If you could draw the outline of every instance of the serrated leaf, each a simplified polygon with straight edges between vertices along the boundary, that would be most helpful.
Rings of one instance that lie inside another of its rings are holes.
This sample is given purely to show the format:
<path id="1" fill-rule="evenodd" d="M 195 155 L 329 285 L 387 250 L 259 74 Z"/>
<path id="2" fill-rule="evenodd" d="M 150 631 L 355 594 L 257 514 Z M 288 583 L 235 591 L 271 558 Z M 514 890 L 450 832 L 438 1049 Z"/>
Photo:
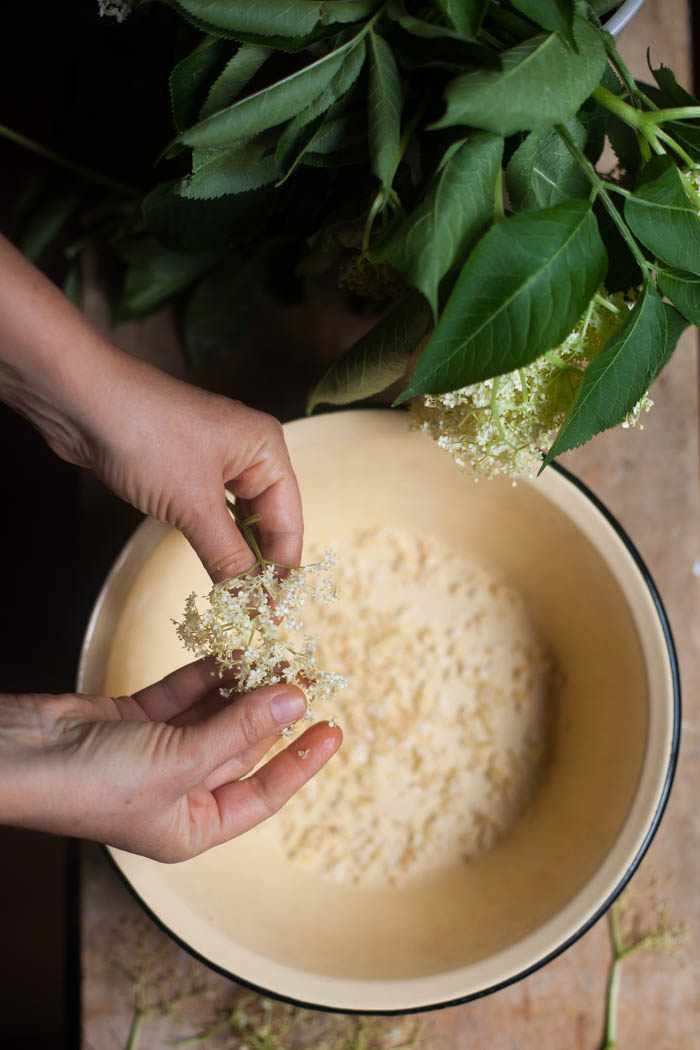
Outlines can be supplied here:
<path id="1" fill-rule="evenodd" d="M 218 76 L 230 53 L 231 46 L 228 42 L 216 39 L 206 39 L 193 52 L 178 63 L 171 73 L 169 82 L 173 120 L 178 131 L 182 131 L 197 121 L 200 108 L 214 79 Z"/>
<path id="2" fill-rule="evenodd" d="M 512 0 L 513 6 L 542 28 L 558 33 L 562 37 L 575 49 L 576 45 L 573 34 L 574 5 L 573 0 Z"/>
<path id="3" fill-rule="evenodd" d="M 198 114 L 194 113 L 188 123 L 177 127 L 182 130 L 194 123 L 197 119 L 202 120 L 228 106 L 232 103 L 262 66 L 272 52 L 269 48 L 248 44 L 242 44 L 226 65 L 212 85 Z"/>
<path id="4" fill-rule="evenodd" d="M 189 362 L 195 367 L 203 367 L 233 352 L 247 329 L 264 292 L 264 265 L 267 253 L 260 252 L 250 257 L 230 256 L 206 274 L 195 286 L 185 306 L 182 317 L 182 334 Z"/>
<path id="5" fill-rule="evenodd" d="M 372 171 L 386 188 L 390 188 L 399 162 L 400 130 L 403 97 L 398 69 L 391 49 L 383 37 L 370 30 L 369 39 L 368 134 L 370 160 Z"/>
<path id="6" fill-rule="evenodd" d="M 486 9 L 488 0 L 437 0 L 438 5 L 442 11 L 449 26 L 465 39 L 470 40 L 475 38 L 481 26 Z"/>
<path id="7" fill-rule="evenodd" d="M 82 280 L 81 269 L 79 261 L 75 261 L 69 267 L 63 281 L 62 288 L 64 295 L 80 309 L 82 308 Z"/>
<path id="8" fill-rule="evenodd" d="M 142 208 L 146 228 L 165 245 L 178 251 L 197 252 L 216 250 L 235 243 L 242 243 L 260 230 L 269 214 L 273 202 L 271 188 L 255 190 L 236 196 L 224 196 L 212 200 L 188 199 L 178 195 L 174 190 L 179 183 L 160 183 L 143 201 Z"/>
<path id="9" fill-rule="evenodd" d="M 181 253 L 166 248 L 153 237 L 142 237 L 120 244 L 119 250 L 128 265 L 121 299 L 114 311 L 113 321 L 118 322 L 143 317 L 157 309 L 180 291 L 189 285 L 216 262 L 218 257 L 216 253 Z"/>
<path id="10" fill-rule="evenodd" d="M 664 353 L 661 368 L 665 367 L 675 351 L 679 340 L 684 331 L 688 328 L 689 322 L 681 313 L 668 303 L 664 303 L 664 311 L 666 319 L 666 340 Z"/>
<path id="11" fill-rule="evenodd" d="M 523 366 L 561 342 L 572 331 L 606 273 L 606 256 L 589 202 L 570 200 L 548 209 L 520 213 L 493 226 L 468 257 L 432 337 L 417 362 L 409 387 L 396 403 L 419 394 L 451 391 Z"/>
<path id="12" fill-rule="evenodd" d="M 438 128 L 466 124 L 506 136 L 525 130 L 535 130 L 566 122 L 574 115 L 599 82 L 606 65 L 606 55 L 600 32 L 579 16 L 574 18 L 574 31 L 579 53 L 574 53 L 556 34 L 538 35 L 501 54 L 502 70 L 475 70 L 454 79 L 448 84 L 445 95 L 448 108 L 443 117 L 432 126 Z"/>
<path id="13" fill-rule="evenodd" d="M 255 140 L 227 149 L 207 150 L 205 159 L 198 163 L 190 176 L 180 182 L 177 192 L 180 197 L 190 200 L 210 200 L 232 194 L 238 194 L 257 189 L 277 180 L 280 172 L 273 154 L 265 155 L 263 144 Z"/>
<path id="14" fill-rule="evenodd" d="M 352 113 L 345 116 L 330 120 L 317 134 L 313 143 L 313 153 L 318 154 L 332 154 L 344 148 L 357 146 L 366 143 L 366 121 L 364 114 Z"/>
<path id="15" fill-rule="evenodd" d="M 263 3 L 257 3 L 252 0 L 177 0 L 170 6 L 176 6 L 190 21 L 199 26 L 204 26 L 235 37 L 239 34 L 258 37 L 300 38 L 310 35 L 319 24 L 326 25 L 351 22 L 367 17 L 377 5 L 373 0 L 267 0 Z"/>
<path id="16" fill-rule="evenodd" d="M 307 149 L 313 145 L 323 126 L 326 116 L 330 116 L 330 109 L 341 101 L 357 80 L 365 60 L 366 49 L 364 40 L 351 50 L 346 59 L 324 92 L 290 122 L 280 137 L 276 152 L 276 160 L 281 172 L 286 176 L 302 158 Z"/>
<path id="17" fill-rule="evenodd" d="M 53 188 L 31 208 L 31 217 L 23 227 L 19 245 L 21 252 L 32 262 L 37 262 L 58 237 L 63 227 L 77 209 L 84 189 L 74 185 Z"/>
<path id="18" fill-rule="evenodd" d="M 400 272 L 407 282 L 424 293 L 436 317 L 438 309 L 438 290 L 441 279 L 453 265 L 461 260 L 470 242 L 490 219 L 493 213 L 494 190 L 503 152 L 503 139 L 485 132 L 476 132 L 465 141 L 453 144 L 431 182 L 423 198 L 402 224 L 377 240 L 371 247 L 370 257 L 377 262 L 388 262 Z"/>
<path id="19" fill-rule="evenodd" d="M 697 275 L 676 269 L 667 270 L 659 268 L 657 272 L 657 278 L 661 290 L 686 319 L 696 326 L 700 326 L 700 279 Z"/>
<path id="20" fill-rule="evenodd" d="M 569 198 L 588 197 L 590 190 L 589 181 L 554 128 L 539 132 L 531 132 L 520 145 L 511 158 L 506 169 L 506 184 L 512 209 L 518 211 L 549 207 Z M 587 137 L 585 128 L 576 117 L 565 125 L 577 148 L 583 150 Z"/>
<path id="21" fill-rule="evenodd" d="M 379 393 L 404 375 L 410 360 L 430 325 L 430 310 L 424 298 L 417 293 L 411 293 L 342 355 L 329 369 L 311 393 L 307 405 L 307 413 L 311 413 L 317 405 L 322 403 L 345 404 Z"/>
<path id="22" fill-rule="evenodd" d="M 599 354 L 587 367 L 571 409 L 543 463 L 543 468 L 557 455 L 581 445 L 597 434 L 622 422 L 646 392 L 666 361 L 667 325 L 663 302 L 648 281 L 630 315 Z"/>
<path id="23" fill-rule="evenodd" d="M 698 100 L 691 94 L 678 84 L 676 77 L 672 70 L 661 63 L 658 69 L 650 67 L 653 75 L 659 88 L 668 99 L 671 106 L 675 107 L 698 106 Z"/>
<path id="24" fill-rule="evenodd" d="M 440 68 L 447 71 L 460 74 L 474 68 L 501 68 L 500 60 L 496 52 L 479 42 L 461 39 L 456 34 L 449 36 L 442 35 L 433 39 L 426 39 L 409 33 L 400 29 L 392 36 L 392 48 L 399 63 L 403 68 L 410 70 L 421 68 Z"/>
<path id="25" fill-rule="evenodd" d="M 635 189 L 634 196 L 627 198 L 624 209 L 625 219 L 636 237 L 663 262 L 669 266 L 700 275 L 700 219 L 689 197 L 689 186 L 670 157 L 656 157 L 641 170 L 640 177 L 646 180 Z"/>
<path id="26" fill-rule="evenodd" d="M 317 60 L 277 82 L 252 94 L 189 128 L 176 139 L 171 148 L 185 145 L 201 148 L 225 148 L 286 122 L 312 103 L 324 92 L 349 56 L 349 52 L 358 45 L 359 39 L 355 37 Z"/>

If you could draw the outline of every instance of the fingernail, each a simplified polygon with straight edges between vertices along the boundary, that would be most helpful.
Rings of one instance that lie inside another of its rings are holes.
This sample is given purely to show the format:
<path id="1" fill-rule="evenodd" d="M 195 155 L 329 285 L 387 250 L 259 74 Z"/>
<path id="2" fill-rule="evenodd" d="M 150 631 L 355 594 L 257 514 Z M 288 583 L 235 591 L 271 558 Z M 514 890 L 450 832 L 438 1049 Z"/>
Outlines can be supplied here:
<path id="1" fill-rule="evenodd" d="M 275 695 L 270 704 L 270 709 L 276 722 L 281 725 L 288 725 L 298 719 L 306 710 L 306 700 L 303 694 L 298 690 L 285 690 Z"/>

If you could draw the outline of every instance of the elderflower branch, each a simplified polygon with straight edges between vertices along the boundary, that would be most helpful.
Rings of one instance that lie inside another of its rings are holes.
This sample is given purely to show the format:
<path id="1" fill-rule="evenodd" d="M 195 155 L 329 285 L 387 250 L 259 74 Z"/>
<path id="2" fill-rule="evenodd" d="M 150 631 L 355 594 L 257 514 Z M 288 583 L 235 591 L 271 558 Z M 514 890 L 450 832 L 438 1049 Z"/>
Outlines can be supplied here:
<path id="1" fill-rule="evenodd" d="M 600 352 L 627 317 L 633 304 L 620 293 L 610 296 L 602 289 L 592 299 L 578 324 L 562 343 L 529 364 L 504 374 L 441 395 L 424 395 L 422 401 L 413 404 L 410 410 L 414 426 L 430 434 L 458 463 L 476 476 L 505 474 L 514 479 L 534 475 L 541 466 L 542 458 L 552 435 L 565 419 L 582 381 L 585 368 Z M 622 425 L 627 427 L 636 425 L 641 413 L 652 406 L 646 395 L 637 404 Z"/>
<path id="2" fill-rule="evenodd" d="M 219 690 L 227 698 L 233 691 L 246 692 L 265 685 L 287 682 L 303 688 L 309 702 L 330 699 L 347 684 L 343 675 L 319 669 L 316 658 L 316 638 L 305 634 L 298 612 L 308 599 L 332 603 L 336 596 L 327 574 L 334 564 L 333 554 L 327 553 L 319 563 L 297 567 L 283 567 L 283 573 L 277 571 L 280 567 L 264 558 L 251 529 L 260 516 L 242 519 L 233 505 L 229 504 L 244 535 L 256 558 L 255 565 L 236 576 L 214 585 L 208 595 L 209 607 L 200 612 L 195 593 L 188 596 L 182 621 L 175 623 L 177 634 L 184 646 L 198 658 L 214 656 L 220 678 L 225 671 L 233 684 Z M 312 576 L 321 576 L 317 583 L 312 582 Z"/>
<path id="3" fill-rule="evenodd" d="M 599 176 L 590 162 L 576 145 L 566 127 L 560 124 L 555 126 L 557 133 L 588 178 L 624 239 L 638 265 L 644 274 L 651 274 L 653 267 L 647 262 L 624 220 L 615 207 L 609 195 L 606 183 Z M 610 185 L 611 189 L 619 190 L 621 188 Z"/>

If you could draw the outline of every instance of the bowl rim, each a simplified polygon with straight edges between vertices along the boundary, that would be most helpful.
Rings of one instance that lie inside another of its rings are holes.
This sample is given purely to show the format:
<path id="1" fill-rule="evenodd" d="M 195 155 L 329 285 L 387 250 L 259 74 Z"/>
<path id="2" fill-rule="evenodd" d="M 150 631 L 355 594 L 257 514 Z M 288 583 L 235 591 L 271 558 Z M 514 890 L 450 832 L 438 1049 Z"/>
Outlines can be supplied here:
<path id="1" fill-rule="evenodd" d="M 681 685 L 677 655 L 669 620 L 659 592 L 648 568 L 628 534 L 614 515 L 584 482 L 557 461 L 551 467 L 589 500 L 617 535 L 631 557 L 648 592 L 657 615 L 667 654 L 671 681 L 673 710 L 670 747 L 665 777 L 650 824 L 635 854 L 613 888 L 596 910 L 559 944 L 541 958 L 503 980 L 464 995 L 408 1007 L 387 1009 L 335 1006 L 298 998 L 266 988 L 212 961 L 173 931 L 146 903 L 117 862 L 109 845 L 102 848 L 109 862 L 131 895 L 156 925 L 191 956 L 221 975 L 262 995 L 302 1008 L 332 1013 L 380 1016 L 397 1016 L 421 1013 L 464 1004 L 484 997 L 514 984 L 542 968 L 573 945 L 603 916 L 623 891 L 638 868 L 657 831 L 668 801 L 677 766 L 680 741 L 681 709 Z M 133 540 L 133 533 L 105 580 L 95 603 L 85 634 L 81 656 L 79 676 L 84 672 L 86 647 L 106 594 L 114 577 L 128 558 Z"/>

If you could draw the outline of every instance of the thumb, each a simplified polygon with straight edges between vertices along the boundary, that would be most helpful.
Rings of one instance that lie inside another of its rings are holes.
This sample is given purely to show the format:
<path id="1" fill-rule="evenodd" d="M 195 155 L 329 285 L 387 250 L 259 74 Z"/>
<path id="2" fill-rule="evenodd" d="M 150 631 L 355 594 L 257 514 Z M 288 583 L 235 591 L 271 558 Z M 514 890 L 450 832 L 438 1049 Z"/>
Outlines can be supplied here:
<path id="1" fill-rule="evenodd" d="M 255 556 L 237 527 L 222 498 L 221 502 L 210 506 L 206 513 L 197 516 L 193 521 L 182 528 L 182 532 L 199 557 L 211 578 L 215 583 L 234 576 L 250 568 L 255 562 Z"/>

